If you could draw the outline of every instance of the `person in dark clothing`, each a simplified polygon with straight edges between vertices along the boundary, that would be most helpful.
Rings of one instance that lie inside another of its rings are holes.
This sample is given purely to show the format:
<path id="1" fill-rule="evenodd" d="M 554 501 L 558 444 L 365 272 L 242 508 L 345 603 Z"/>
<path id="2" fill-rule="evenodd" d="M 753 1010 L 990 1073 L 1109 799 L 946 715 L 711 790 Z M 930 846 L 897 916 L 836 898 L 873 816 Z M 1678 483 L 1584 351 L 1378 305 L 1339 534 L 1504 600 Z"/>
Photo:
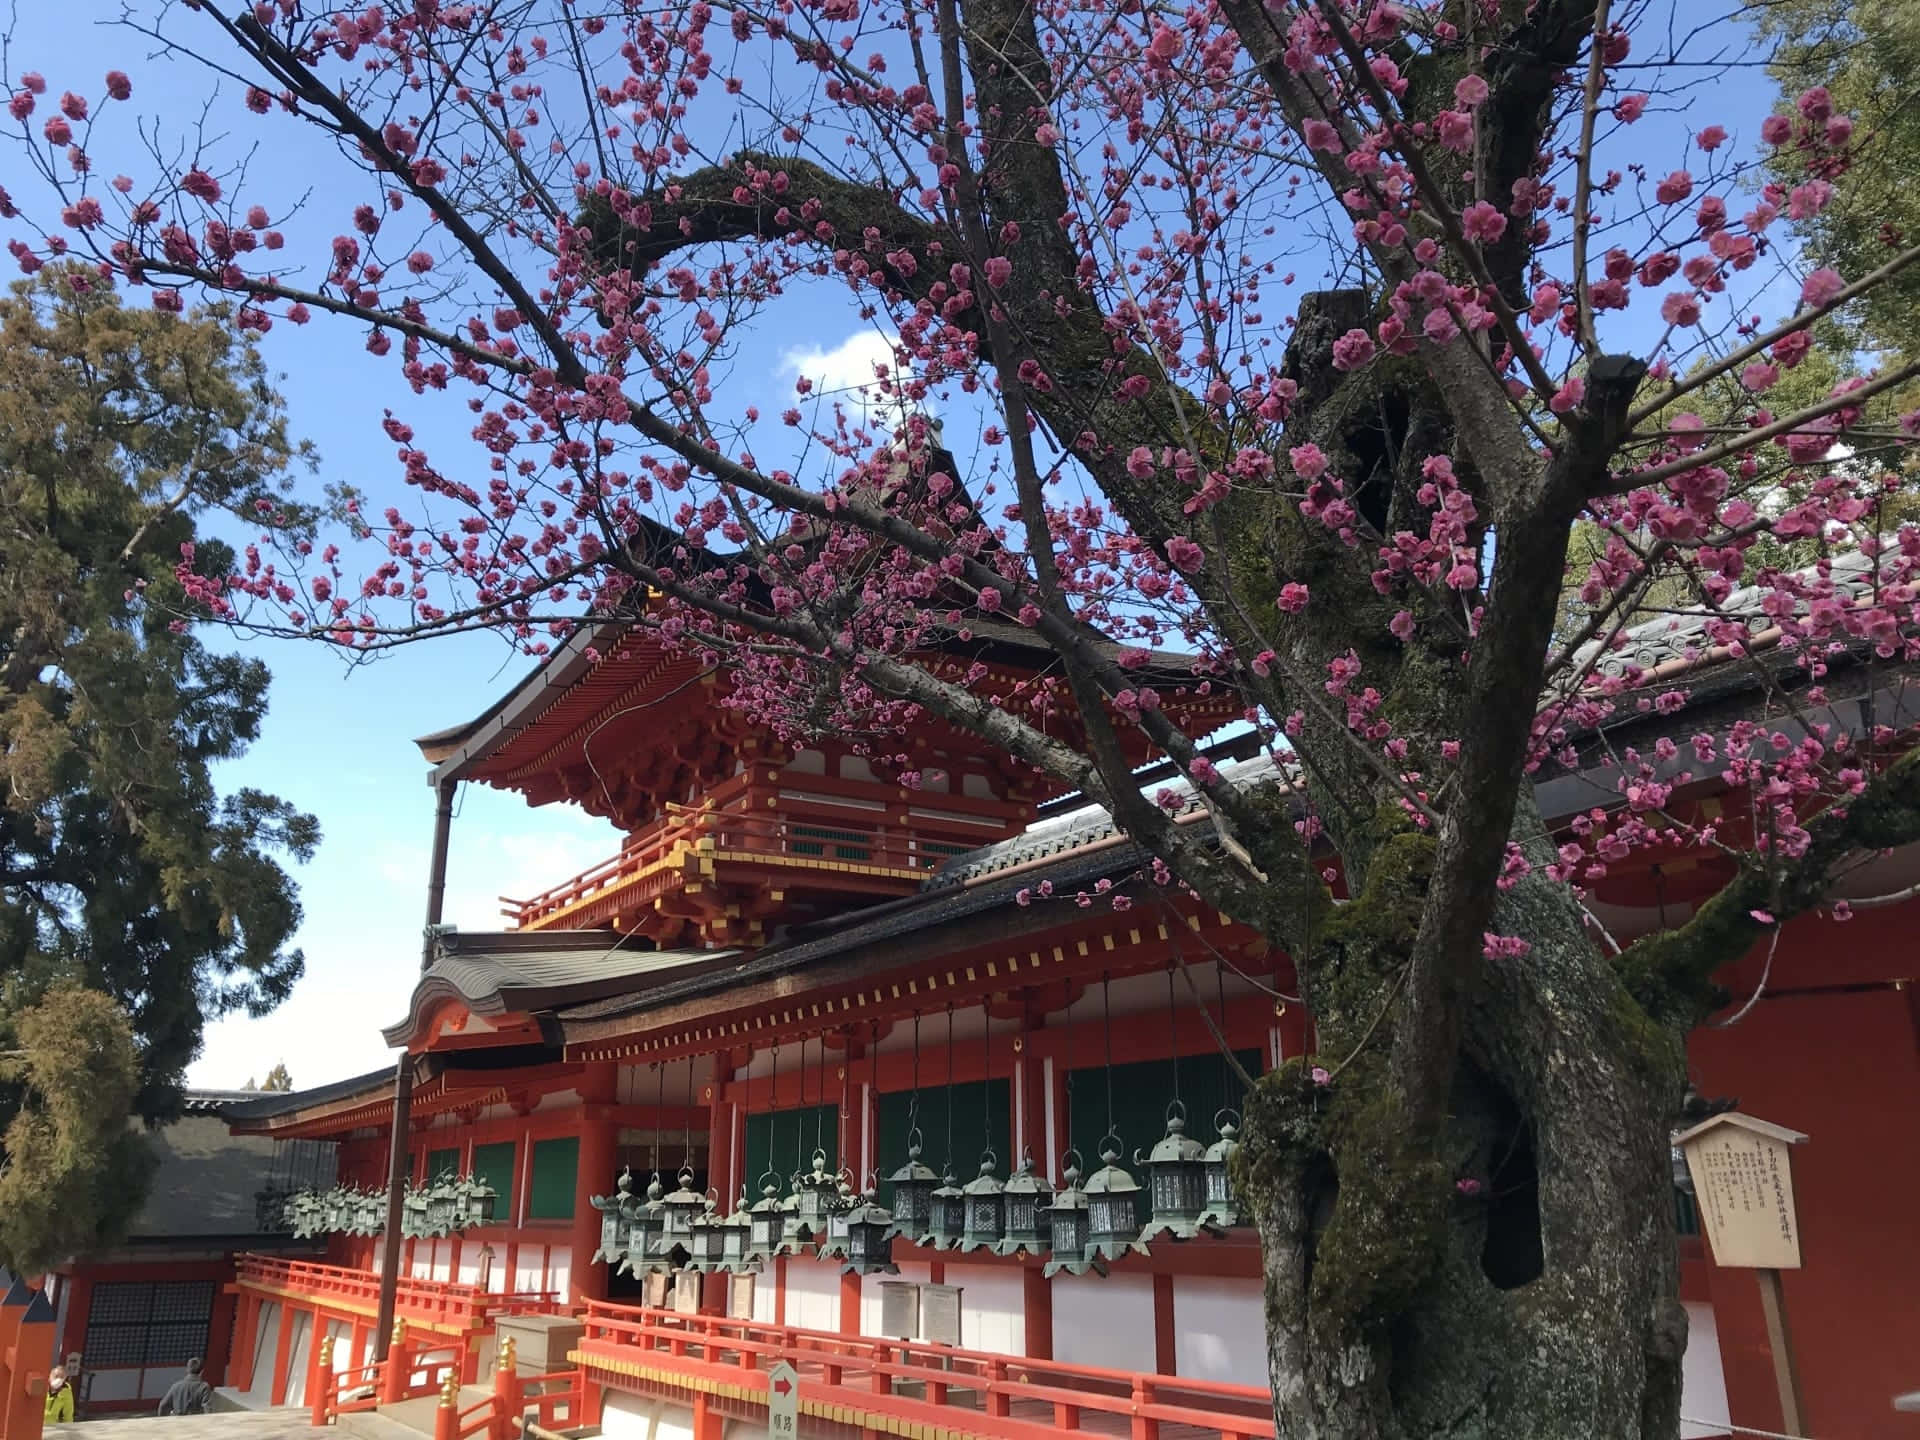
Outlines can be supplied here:
<path id="1" fill-rule="evenodd" d="M 179 1416 L 208 1413 L 213 1392 L 212 1387 L 201 1378 L 201 1359 L 195 1358 L 188 1361 L 186 1375 L 171 1386 L 160 1401 L 158 1414 L 162 1416 Z"/>

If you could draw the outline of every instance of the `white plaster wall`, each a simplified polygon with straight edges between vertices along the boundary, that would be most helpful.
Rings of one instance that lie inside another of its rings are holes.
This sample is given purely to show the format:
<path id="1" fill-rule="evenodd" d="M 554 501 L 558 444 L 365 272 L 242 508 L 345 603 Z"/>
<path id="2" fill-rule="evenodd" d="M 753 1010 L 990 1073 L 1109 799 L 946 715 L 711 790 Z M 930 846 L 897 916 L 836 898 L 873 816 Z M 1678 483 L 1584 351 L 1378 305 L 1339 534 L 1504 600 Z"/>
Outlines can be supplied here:
<path id="1" fill-rule="evenodd" d="M 566 1300 L 570 1283 L 571 1247 L 550 1246 L 547 1276 L 542 1288 L 554 1292 L 561 1301 Z"/>
<path id="2" fill-rule="evenodd" d="M 542 1288 L 545 1266 L 545 1247 L 521 1244 L 516 1251 L 515 1275 L 513 1288 L 517 1291 L 533 1291 Z"/>
<path id="3" fill-rule="evenodd" d="M 1684 1306 L 1688 1316 L 1689 1334 L 1683 1365 L 1682 1415 L 1696 1424 L 1682 1423 L 1682 1440 L 1721 1435 L 1730 1429 L 1729 1409 L 1715 1314 L 1710 1304 L 1688 1303 Z"/>
<path id="4" fill-rule="evenodd" d="M 829 1332 L 837 1331 L 839 1322 L 839 1270 L 837 1265 L 796 1257 L 788 1259 L 785 1323 L 789 1326 Z"/>
<path id="5" fill-rule="evenodd" d="M 451 1239 L 434 1240 L 430 1275 L 433 1280 L 440 1282 L 449 1282 L 453 1279 L 452 1270 L 453 1246 Z"/>
<path id="6" fill-rule="evenodd" d="M 143 1372 L 139 1399 L 156 1402 L 163 1398 L 173 1382 L 184 1376 L 184 1366 L 150 1369 Z"/>
<path id="7" fill-rule="evenodd" d="M 256 1324 L 251 1372 L 246 1393 L 250 1401 L 263 1407 L 270 1401 L 273 1378 L 273 1363 L 276 1352 L 282 1311 L 279 1303 L 270 1301 L 261 1304 Z"/>
<path id="8" fill-rule="evenodd" d="M 1053 1341 L 1054 1359 L 1065 1363 L 1153 1373 L 1156 1361 L 1152 1277 L 1144 1275 L 1072 1276 L 1061 1274 L 1052 1280 Z"/>
<path id="9" fill-rule="evenodd" d="M 1261 1282 L 1251 1279 L 1175 1276 L 1173 1286 L 1176 1374 L 1258 1387 L 1267 1386 Z"/>
<path id="10" fill-rule="evenodd" d="M 604 1440 L 693 1440 L 692 1418 L 690 1408 L 669 1401 L 649 1399 L 608 1389 L 604 1394 L 601 1434 Z"/>
<path id="11" fill-rule="evenodd" d="M 310 1352 L 312 1314 L 296 1309 L 290 1316 L 291 1330 L 285 1403 L 291 1406 L 302 1406 L 307 1400 L 305 1389 Z"/>
<path id="12" fill-rule="evenodd" d="M 753 1301 L 753 1318 L 756 1323 L 768 1325 L 776 1324 L 778 1297 L 778 1273 L 776 1265 L 767 1264 L 755 1278 Z"/>
<path id="13" fill-rule="evenodd" d="M 333 1347 L 330 1357 L 330 1366 L 333 1371 L 338 1372 L 349 1369 L 353 1362 L 351 1353 L 352 1329 L 350 1324 L 337 1321 L 328 1321 L 323 1335 L 333 1340 Z"/>
<path id="14" fill-rule="evenodd" d="M 141 1371 L 137 1368 L 117 1369 L 98 1369 L 91 1372 L 90 1400 L 95 1403 L 127 1400 L 139 1398 Z"/>
<path id="15" fill-rule="evenodd" d="M 961 1348 L 991 1353 L 1025 1355 L 1024 1292 L 1021 1271 L 1013 1269 L 948 1265 L 946 1283 L 962 1287 L 961 1308 Z"/>
<path id="16" fill-rule="evenodd" d="M 479 1245 L 467 1245 L 462 1247 L 462 1251 L 457 1279 L 460 1284 L 478 1285 L 480 1277 Z"/>

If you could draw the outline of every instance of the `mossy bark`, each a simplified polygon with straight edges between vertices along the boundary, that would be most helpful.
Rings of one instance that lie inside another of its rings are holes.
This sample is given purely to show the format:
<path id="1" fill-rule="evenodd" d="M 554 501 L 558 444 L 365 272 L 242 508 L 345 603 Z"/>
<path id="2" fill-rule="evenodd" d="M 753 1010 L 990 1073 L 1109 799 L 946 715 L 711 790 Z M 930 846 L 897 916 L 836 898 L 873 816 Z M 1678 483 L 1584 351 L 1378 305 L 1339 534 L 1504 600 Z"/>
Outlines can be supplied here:
<path id="1" fill-rule="evenodd" d="M 1525 880 L 1500 898 L 1501 932 L 1526 936 L 1534 947 L 1524 959 L 1491 966 L 1470 1010 L 1440 1147 L 1428 1149 L 1407 1133 L 1382 1038 L 1395 1024 L 1392 995 L 1424 889 L 1431 841 L 1403 835 L 1382 846 L 1367 886 L 1328 928 L 1325 951 L 1305 973 L 1321 1049 L 1262 1079 L 1248 1106 L 1241 1177 L 1263 1244 L 1270 1367 L 1282 1440 L 1394 1440 L 1428 1436 L 1651 1440 L 1676 1434 L 1685 1320 L 1678 1303 L 1668 1138 L 1685 1076 L 1678 1032 L 1648 1019 L 1585 933 L 1576 907 L 1560 887 Z"/>

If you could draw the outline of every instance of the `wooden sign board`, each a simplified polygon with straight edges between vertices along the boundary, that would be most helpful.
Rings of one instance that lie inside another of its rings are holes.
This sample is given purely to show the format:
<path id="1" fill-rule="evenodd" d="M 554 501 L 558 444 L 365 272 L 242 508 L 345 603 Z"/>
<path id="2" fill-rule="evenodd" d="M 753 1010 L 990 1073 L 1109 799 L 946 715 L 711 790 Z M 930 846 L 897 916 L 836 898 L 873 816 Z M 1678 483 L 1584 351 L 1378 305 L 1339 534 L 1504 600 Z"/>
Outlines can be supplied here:
<path id="1" fill-rule="evenodd" d="M 918 1338 L 920 1314 L 920 1288 L 912 1283 L 883 1281 L 880 1285 L 882 1309 L 880 1334 L 888 1338 L 910 1340 Z"/>
<path id="2" fill-rule="evenodd" d="M 928 1284 L 921 1287 L 920 1316 L 920 1339 L 930 1343 L 959 1346 L 961 1342 L 961 1287 Z"/>
<path id="3" fill-rule="evenodd" d="M 728 1275 L 728 1296 L 727 1313 L 729 1318 L 742 1321 L 754 1320 L 755 1276 L 751 1273 L 733 1273 Z"/>
<path id="4" fill-rule="evenodd" d="M 770 1440 L 797 1440 L 798 1430 L 797 1421 L 799 1405 L 798 1387 L 799 1378 L 794 1367 L 786 1361 L 779 1361 L 768 1371 L 768 1400 L 769 1410 L 767 1434 Z"/>
<path id="5" fill-rule="evenodd" d="M 1775 1269 L 1800 1268 L 1802 1262 L 1790 1162 L 1791 1147 L 1808 1139 L 1804 1134 L 1735 1112 L 1718 1115 L 1674 1138 L 1687 1162 L 1701 1219 L 1716 1263 L 1724 1267 Z"/>
<path id="6" fill-rule="evenodd" d="M 701 1290 L 702 1276 L 699 1272 L 683 1269 L 675 1273 L 672 1296 L 674 1312 L 681 1314 L 699 1314 L 701 1309 Z"/>

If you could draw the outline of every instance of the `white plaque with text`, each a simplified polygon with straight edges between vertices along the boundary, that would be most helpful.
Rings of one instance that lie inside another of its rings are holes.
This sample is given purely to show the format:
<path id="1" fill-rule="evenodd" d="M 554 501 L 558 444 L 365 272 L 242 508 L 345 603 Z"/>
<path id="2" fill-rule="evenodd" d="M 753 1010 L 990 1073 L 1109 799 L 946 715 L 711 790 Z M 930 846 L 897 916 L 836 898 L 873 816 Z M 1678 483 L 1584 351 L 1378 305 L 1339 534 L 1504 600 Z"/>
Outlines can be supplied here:
<path id="1" fill-rule="evenodd" d="M 1685 1156 L 1702 1222 L 1716 1263 L 1727 1268 L 1797 1269 L 1802 1265 L 1791 1170 L 1791 1147 L 1806 1140 L 1804 1134 L 1736 1113 L 1715 1117 L 1674 1138 Z"/>

